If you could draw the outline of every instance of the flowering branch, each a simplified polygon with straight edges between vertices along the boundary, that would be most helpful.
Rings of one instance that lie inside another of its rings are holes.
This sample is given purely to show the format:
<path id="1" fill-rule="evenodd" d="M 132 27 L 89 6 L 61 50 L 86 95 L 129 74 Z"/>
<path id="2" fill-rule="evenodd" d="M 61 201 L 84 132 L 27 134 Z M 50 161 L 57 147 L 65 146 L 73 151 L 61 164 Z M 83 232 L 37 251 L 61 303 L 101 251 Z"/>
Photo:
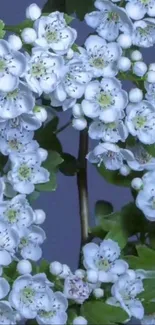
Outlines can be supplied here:
<path id="1" fill-rule="evenodd" d="M 78 156 L 79 164 L 80 168 L 78 173 L 77 174 L 77 182 L 79 198 L 80 219 L 81 225 L 81 240 L 82 244 L 86 242 L 88 238 L 88 222 L 89 218 L 88 199 L 87 179 L 87 161 L 85 157 L 86 157 L 88 150 L 88 136 L 87 129 L 84 129 L 84 130 L 80 132 L 79 141 L 79 151 Z"/>

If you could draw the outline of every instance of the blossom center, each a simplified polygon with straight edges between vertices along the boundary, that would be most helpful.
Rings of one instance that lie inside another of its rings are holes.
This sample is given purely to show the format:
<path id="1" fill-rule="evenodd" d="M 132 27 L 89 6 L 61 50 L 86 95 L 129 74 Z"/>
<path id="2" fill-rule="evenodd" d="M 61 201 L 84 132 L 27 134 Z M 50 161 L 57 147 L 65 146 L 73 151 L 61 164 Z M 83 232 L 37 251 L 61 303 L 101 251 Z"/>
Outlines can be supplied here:
<path id="1" fill-rule="evenodd" d="M 58 37 L 57 32 L 56 30 L 50 30 L 52 31 L 48 31 L 46 34 L 46 39 L 48 43 L 57 41 Z"/>
<path id="2" fill-rule="evenodd" d="M 9 222 L 11 223 L 15 223 L 16 222 L 17 212 L 17 211 L 13 209 L 9 209 L 6 213 L 6 216 Z"/>
<path id="3" fill-rule="evenodd" d="M 115 12 L 112 11 L 108 13 L 108 20 L 116 22 L 120 21 L 119 20 L 119 15 Z"/>
<path id="4" fill-rule="evenodd" d="M 103 108 L 107 108 L 110 104 L 111 106 L 111 96 L 110 95 L 103 92 L 101 93 L 100 94 L 100 95 L 98 99 L 98 101 L 99 105 Z"/>
<path id="5" fill-rule="evenodd" d="M 144 127 L 145 124 L 147 119 L 145 116 L 138 116 L 134 118 L 134 123 L 136 128 L 138 129 Z"/>
<path id="6" fill-rule="evenodd" d="M 92 61 L 92 65 L 96 67 L 97 68 L 103 68 L 104 66 L 104 62 L 103 58 L 101 58 L 97 57 L 99 58 L 94 58 Z"/>
<path id="7" fill-rule="evenodd" d="M 11 99 L 15 100 L 18 94 L 18 89 L 16 89 L 13 91 L 8 93 L 6 97 L 8 98 L 6 99 Z"/>
<path id="8" fill-rule="evenodd" d="M 4 60 L 2 59 L 0 59 L 0 72 L 3 72 L 5 70 L 6 66 L 6 64 Z"/>
<path id="9" fill-rule="evenodd" d="M 41 317 L 48 318 L 46 319 L 53 317 L 56 313 L 56 311 L 50 311 L 48 312 L 43 310 L 39 312 L 39 316 Z"/>
<path id="10" fill-rule="evenodd" d="M 22 297 L 24 302 L 27 303 L 33 303 L 33 299 L 35 295 L 35 290 L 30 287 L 27 287 L 23 289 L 22 292 Z"/>
<path id="11" fill-rule="evenodd" d="M 21 165 L 18 171 L 19 178 L 22 180 L 28 180 L 30 178 L 31 174 L 31 168 L 24 164 L 22 165 Z"/>
<path id="12" fill-rule="evenodd" d="M 22 237 L 20 242 L 20 246 L 27 246 L 28 242 L 28 239 L 24 237 Z"/>
<path id="13" fill-rule="evenodd" d="M 44 76 L 46 73 L 46 69 L 45 65 L 46 63 L 42 61 L 38 63 L 34 63 L 31 68 L 31 72 L 32 76 L 39 78 Z"/>
<path id="14" fill-rule="evenodd" d="M 101 270 L 108 271 L 110 267 L 110 264 L 107 259 L 100 259 L 96 261 L 96 265 L 100 271 Z"/>
<path id="15" fill-rule="evenodd" d="M 18 141 L 17 139 L 13 139 L 8 142 L 10 148 L 13 149 L 17 150 L 20 149 L 21 145 Z"/>

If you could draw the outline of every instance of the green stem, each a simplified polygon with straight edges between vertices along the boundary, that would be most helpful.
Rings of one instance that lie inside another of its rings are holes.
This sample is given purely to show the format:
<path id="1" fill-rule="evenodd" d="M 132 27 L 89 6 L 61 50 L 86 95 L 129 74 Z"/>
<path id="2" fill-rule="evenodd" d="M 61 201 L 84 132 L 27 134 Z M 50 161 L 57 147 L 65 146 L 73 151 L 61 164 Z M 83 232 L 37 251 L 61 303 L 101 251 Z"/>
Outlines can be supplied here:
<path id="1" fill-rule="evenodd" d="M 57 134 L 61 132 L 67 128 L 67 127 L 71 125 L 71 121 L 68 121 L 68 122 L 53 133 Z"/>
<path id="2" fill-rule="evenodd" d="M 89 217 L 88 198 L 87 177 L 87 164 L 86 155 L 88 151 L 88 132 L 86 128 L 85 130 L 84 130 L 80 132 L 79 141 L 79 148 L 78 159 L 80 168 L 77 174 L 77 181 L 79 200 L 79 211 L 80 215 L 81 231 L 81 245 L 87 242 L 88 238 L 89 226 Z"/>

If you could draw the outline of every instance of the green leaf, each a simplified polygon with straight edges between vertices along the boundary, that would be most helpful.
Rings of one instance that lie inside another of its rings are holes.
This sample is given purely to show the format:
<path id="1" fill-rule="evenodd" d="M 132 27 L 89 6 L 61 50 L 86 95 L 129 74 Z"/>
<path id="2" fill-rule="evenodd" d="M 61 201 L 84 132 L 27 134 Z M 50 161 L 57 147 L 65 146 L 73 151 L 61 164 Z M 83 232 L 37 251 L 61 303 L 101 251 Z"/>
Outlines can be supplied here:
<path id="1" fill-rule="evenodd" d="M 25 20 L 21 23 L 17 25 L 14 26 L 13 24 L 13 26 L 9 25 L 5 25 L 4 29 L 7 31 L 13 32 L 17 34 L 20 34 L 21 33 L 23 29 L 28 27 L 32 28 L 34 23 L 32 20 L 28 19 Z"/>
<path id="2" fill-rule="evenodd" d="M 67 0 L 65 1 L 66 7 L 66 12 L 70 14 L 76 13 L 78 19 L 83 20 L 86 13 L 90 12 L 95 10 L 94 5 L 94 0 Z"/>
<path id="3" fill-rule="evenodd" d="M 122 249 L 126 246 L 128 239 L 128 235 L 125 230 L 123 230 L 119 225 L 118 227 L 117 225 L 113 227 L 108 233 L 105 238 L 105 239 L 109 239 L 109 238 L 117 242 L 121 249 Z"/>
<path id="4" fill-rule="evenodd" d="M 46 183 L 36 185 L 36 190 L 41 192 L 42 191 L 55 191 L 57 186 L 56 179 L 56 174 L 58 166 L 63 162 L 63 160 L 59 153 L 54 151 L 49 151 L 48 153 L 48 157 L 44 163 L 41 165 L 45 168 L 50 172 L 50 181 Z"/>
<path id="5" fill-rule="evenodd" d="M 78 317 L 77 316 L 77 315 L 76 311 L 72 308 L 70 310 L 69 308 L 67 312 L 68 316 L 67 325 L 72 325 L 73 323 L 74 318 Z"/>
<path id="6" fill-rule="evenodd" d="M 107 201 L 101 200 L 99 201 L 97 201 L 95 205 L 95 215 L 97 223 L 97 224 L 102 222 L 102 218 L 104 221 L 104 217 L 107 215 L 111 214 L 113 211 L 113 207 L 111 203 Z"/>
<path id="7" fill-rule="evenodd" d="M 40 195 L 40 192 L 36 191 L 34 191 L 34 192 L 28 195 L 27 198 L 30 204 L 34 203 L 32 202 L 38 199 Z"/>
<path id="8" fill-rule="evenodd" d="M 152 156 L 155 157 L 155 144 L 149 145 L 145 145 L 143 144 L 144 149 Z"/>
<path id="9" fill-rule="evenodd" d="M 119 172 L 119 170 L 115 171 L 111 171 L 105 168 L 104 164 L 100 164 L 102 165 L 100 167 L 96 166 L 97 169 L 101 176 L 109 183 L 119 186 L 129 187 L 131 186 L 131 182 L 133 178 L 138 177 L 140 177 L 144 174 L 141 172 L 136 172 L 132 171 L 128 176 L 129 177 L 122 176 Z"/>
<path id="10" fill-rule="evenodd" d="M 3 21 L 1 19 L 0 22 L 0 39 L 4 38 L 5 34 L 6 33 L 4 29 L 5 25 Z"/>
<path id="11" fill-rule="evenodd" d="M 144 279 L 143 282 L 144 291 L 137 296 L 139 297 L 137 298 L 142 299 L 142 303 L 144 299 L 145 304 L 146 303 L 150 302 L 151 300 L 155 298 L 155 279 Z"/>
<path id="12" fill-rule="evenodd" d="M 99 301 L 90 301 L 92 302 L 87 302 L 82 305 L 81 309 L 81 313 L 88 321 L 89 325 L 100 325 L 108 325 L 118 323 L 123 323 L 128 317 L 127 313 L 122 309 L 118 307 L 108 305 L 103 302 Z"/>
<path id="13" fill-rule="evenodd" d="M 136 248 L 138 256 L 126 256 L 124 257 L 128 264 L 129 264 L 130 268 L 137 269 L 151 270 L 155 270 L 155 251 L 144 245 L 137 245 Z"/>
<path id="14" fill-rule="evenodd" d="M 72 48 L 73 51 L 79 53 L 80 53 L 78 46 L 78 45 L 74 43 L 71 48 Z"/>
<path id="15" fill-rule="evenodd" d="M 42 12 L 50 13 L 57 10 L 61 12 L 66 12 L 65 4 L 65 0 L 48 0 L 43 8 Z"/>
<path id="16" fill-rule="evenodd" d="M 78 171 L 79 170 L 78 165 L 77 159 L 73 156 L 67 153 L 63 153 L 62 156 L 63 160 L 64 160 L 60 166 L 59 168 L 60 172 L 67 176 L 75 176 Z"/>
<path id="17" fill-rule="evenodd" d="M 39 266 L 39 272 L 41 273 L 45 273 L 46 274 L 49 270 L 49 262 L 44 259 L 42 259 Z"/>
<path id="18" fill-rule="evenodd" d="M 69 25 L 75 18 L 65 13 L 64 16 L 66 23 Z"/>
<path id="19" fill-rule="evenodd" d="M 60 142 L 54 133 L 56 130 L 58 125 L 59 119 L 56 117 L 54 117 L 51 121 L 44 126 L 39 129 L 35 132 L 35 140 L 37 140 L 41 147 L 42 147 L 45 149 L 50 150 L 48 149 L 54 150 L 60 153 L 62 152 L 62 148 Z"/>
<path id="20" fill-rule="evenodd" d="M 155 310 L 155 302 L 148 302 L 150 303 L 146 302 L 143 302 L 144 309 L 145 311 L 145 315 L 149 315 L 154 314 Z"/>

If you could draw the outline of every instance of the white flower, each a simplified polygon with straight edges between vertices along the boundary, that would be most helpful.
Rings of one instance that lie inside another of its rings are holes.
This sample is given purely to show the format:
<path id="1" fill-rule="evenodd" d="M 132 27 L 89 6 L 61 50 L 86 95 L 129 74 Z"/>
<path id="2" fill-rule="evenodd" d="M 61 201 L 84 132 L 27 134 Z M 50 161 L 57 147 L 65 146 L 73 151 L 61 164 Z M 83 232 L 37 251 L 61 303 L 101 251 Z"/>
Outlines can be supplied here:
<path id="1" fill-rule="evenodd" d="M 49 181 L 49 173 L 45 168 L 41 167 L 40 166 L 41 163 L 40 158 L 38 154 L 33 152 L 28 152 L 30 153 L 22 154 L 11 154 L 10 157 L 12 168 L 8 173 L 7 177 L 9 181 L 15 190 L 23 194 L 29 194 L 33 192 L 34 190 L 34 184 L 45 183 Z"/>
<path id="2" fill-rule="evenodd" d="M 92 291 L 87 282 L 85 282 L 80 278 L 74 275 L 70 275 L 66 277 L 64 283 L 64 290 L 63 292 L 66 298 L 74 300 L 75 302 L 79 304 L 83 304 L 84 301 L 88 299 Z"/>
<path id="3" fill-rule="evenodd" d="M 73 321 L 73 325 L 87 325 L 88 323 L 87 319 L 82 316 L 77 316 L 79 317 L 75 317 Z"/>
<path id="4" fill-rule="evenodd" d="M 15 118 L 21 114 L 31 112 L 35 104 L 35 99 L 32 93 L 28 88 L 27 86 L 21 83 L 18 86 L 18 88 L 11 92 L 4 92 L 0 91 L 0 118 L 3 119 L 8 119 Z"/>
<path id="5" fill-rule="evenodd" d="M 124 261 L 120 259 L 119 260 L 120 252 L 120 248 L 116 242 L 110 239 L 106 239 L 108 240 L 103 240 L 99 247 L 96 243 L 90 243 L 86 244 L 83 248 L 83 263 L 85 268 L 89 270 L 89 269 L 98 271 L 98 280 L 104 283 L 105 282 L 112 282 L 116 281 L 117 277 L 122 274 L 125 273 L 128 268 L 128 264 Z"/>
<path id="6" fill-rule="evenodd" d="M 19 274 L 24 275 L 24 274 L 28 274 L 32 272 L 32 265 L 28 260 L 24 259 L 20 260 L 17 264 L 17 268 L 16 268 Z"/>
<path id="7" fill-rule="evenodd" d="M 153 106 L 147 101 L 144 100 L 139 103 L 135 104 L 130 104 L 130 108 L 128 112 L 127 110 L 127 115 L 126 120 L 125 122 L 127 126 L 129 131 L 133 136 L 138 138 L 142 143 L 147 144 L 151 144 L 155 143 L 155 110 Z"/>
<path id="8" fill-rule="evenodd" d="M 36 130 L 41 127 L 42 123 L 39 120 L 35 115 L 35 113 L 24 113 L 19 116 L 15 118 L 6 120 L 0 119 L 0 132 L 1 136 L 6 137 L 7 137 L 8 132 L 10 132 L 10 128 L 11 129 L 22 131 L 24 129 L 28 131 L 32 131 Z"/>
<path id="9" fill-rule="evenodd" d="M 125 310 L 128 314 L 131 319 L 132 316 L 138 319 L 142 319 L 144 315 L 144 309 L 142 303 L 135 297 L 144 290 L 142 281 L 136 278 L 136 272 L 134 277 L 129 274 L 125 274 L 121 276 L 120 277 L 113 285 L 111 291 L 112 297 L 108 299 L 107 300 L 106 302 L 111 305 L 118 306 L 119 306 Z"/>
<path id="10" fill-rule="evenodd" d="M 19 81 L 19 77 L 22 77 L 26 69 L 26 58 L 22 53 L 13 50 L 8 42 L 4 40 L 0 40 L 0 91 L 8 92 L 12 91 L 18 87 Z"/>
<path id="11" fill-rule="evenodd" d="M 147 18 L 148 19 L 140 20 L 134 23 L 134 29 L 133 33 L 132 38 L 133 45 L 138 45 L 136 46 L 147 48 L 153 46 L 155 42 L 155 19 L 151 19 Z"/>
<path id="12" fill-rule="evenodd" d="M 60 292 L 54 292 L 52 297 L 51 298 L 51 306 L 49 311 L 39 310 L 36 319 L 39 325 L 46 324 L 53 324 L 58 324 L 62 325 L 66 324 L 67 320 L 67 315 L 66 311 L 68 307 L 68 302 L 65 296 Z"/>
<path id="13" fill-rule="evenodd" d="M 0 220 L 0 265 L 8 265 L 10 264 L 12 260 L 12 256 L 14 256 L 15 252 L 15 250 L 17 247 L 19 243 L 19 236 L 17 232 L 9 226 L 7 222 L 3 220 Z"/>
<path id="14" fill-rule="evenodd" d="M 127 93 L 123 90 L 121 89 L 121 85 L 120 81 L 115 78 L 103 78 L 100 83 L 98 80 L 92 81 L 86 86 L 85 93 L 85 98 L 82 102 L 82 108 L 85 115 L 91 118 L 93 118 L 100 117 L 98 118 L 106 123 L 114 122 L 117 119 L 122 118 L 124 108 L 125 108 L 128 102 L 128 98 Z"/>
<path id="15" fill-rule="evenodd" d="M 147 70 L 147 66 L 145 62 L 142 61 L 138 61 L 134 63 L 132 67 L 133 73 L 137 76 L 142 77 L 146 74 Z"/>
<path id="16" fill-rule="evenodd" d="M 29 57 L 28 63 L 27 70 L 24 76 L 28 85 L 32 91 L 36 93 L 40 96 L 43 92 L 47 94 L 51 93 L 52 91 L 56 89 L 57 86 L 64 74 L 64 62 L 63 57 L 57 55 L 43 49 L 36 47 L 38 48 L 33 48 L 31 57 Z"/>
<path id="17" fill-rule="evenodd" d="M 0 177 L 0 203 L 3 199 L 5 189 L 6 185 L 5 187 L 5 182 L 3 177 Z"/>
<path id="18" fill-rule="evenodd" d="M 39 145 L 37 142 L 37 141 L 32 140 L 34 135 L 33 131 L 24 130 L 20 131 L 17 129 L 12 129 L 8 131 L 6 138 L 0 136 L 0 150 L 3 155 L 8 155 L 12 153 L 20 153 L 24 154 L 25 153 L 34 151 L 38 149 Z"/>
<path id="19" fill-rule="evenodd" d="M 120 31 L 131 34 L 132 32 L 132 23 L 131 21 L 128 17 L 124 9 L 120 8 L 113 4 L 109 1 L 100 0 L 96 0 L 94 4 L 96 8 L 100 10 L 101 11 L 94 11 L 90 13 L 85 15 L 85 20 L 88 25 L 96 30 L 99 35 L 105 39 L 109 41 L 111 41 L 115 40 L 118 36 Z"/>
<path id="20" fill-rule="evenodd" d="M 9 295 L 9 301 L 12 307 L 19 311 L 22 316 L 27 319 L 34 319 L 37 315 L 38 311 L 41 310 L 50 311 L 50 306 L 51 300 L 53 296 L 53 292 L 49 287 L 50 284 L 46 277 L 47 276 L 43 273 L 44 274 L 38 274 L 34 276 L 28 275 L 24 275 L 17 278 L 14 282 L 12 288 L 12 290 Z"/>
<path id="21" fill-rule="evenodd" d="M 103 163 L 107 169 L 112 170 L 118 170 L 123 164 L 123 160 L 128 159 L 133 159 L 133 157 L 130 152 L 130 151 L 125 149 L 121 149 L 116 145 L 111 143 L 105 142 L 107 143 L 100 143 L 95 147 L 93 151 L 89 152 L 87 156 L 86 157 L 90 163 L 95 163 L 99 166 Z"/>
<path id="22" fill-rule="evenodd" d="M 88 132 L 90 137 L 90 138 L 98 140 L 102 140 L 102 141 L 115 143 L 119 141 L 125 141 L 128 135 L 128 130 L 126 126 L 122 120 L 117 120 L 114 122 L 110 123 L 106 123 L 106 124 L 99 120 L 96 120 L 90 124 Z"/>
<path id="23" fill-rule="evenodd" d="M 0 202 L 0 219 L 1 219 L 5 221 L 13 228 L 19 231 L 20 233 L 20 228 L 24 227 L 28 227 L 34 222 L 35 216 L 34 212 L 29 203 L 25 195 L 16 195 L 13 199 Z"/>
<path id="24" fill-rule="evenodd" d="M 43 229 L 38 226 L 33 225 L 28 228 L 20 228 L 20 233 L 19 231 L 20 238 L 19 251 L 21 256 L 25 259 L 29 259 L 34 261 L 38 261 L 41 258 L 42 254 L 42 250 L 40 246 L 45 240 L 46 239 L 46 235 Z"/>
<path id="25" fill-rule="evenodd" d="M 146 92 L 145 96 L 148 101 L 154 106 L 155 106 L 155 83 L 153 83 L 145 82 L 144 85 L 145 86 Z"/>
<path id="26" fill-rule="evenodd" d="M 99 77 L 103 76 L 112 77 L 116 75 L 118 71 L 117 64 L 117 62 L 121 56 L 122 52 L 121 48 L 120 47 L 116 42 L 107 43 L 105 40 L 100 37 L 96 35 L 92 35 L 87 38 L 87 39 L 85 43 L 85 49 L 81 47 L 79 47 L 80 54 L 76 53 L 76 56 L 80 58 L 85 65 L 87 70 L 92 72 L 94 77 Z"/>
<path id="27" fill-rule="evenodd" d="M 7 301 L 0 301 L 0 322 L 1 324 L 10 325 L 14 325 L 18 324 L 16 322 L 16 313 L 12 308 L 9 302 Z"/>
<path id="28" fill-rule="evenodd" d="M 56 107 L 62 107 L 62 110 L 65 111 L 69 108 L 72 108 L 75 104 L 76 103 L 76 99 L 72 98 L 71 99 L 68 95 L 67 98 L 65 100 L 61 101 L 55 98 L 58 96 L 55 96 L 51 95 L 51 106 Z"/>
<path id="29" fill-rule="evenodd" d="M 33 3 L 27 7 L 26 10 L 26 18 L 29 19 L 33 20 L 33 21 L 37 19 L 41 16 L 41 10 L 39 6 L 35 3 Z"/>
<path id="30" fill-rule="evenodd" d="M 141 320 L 141 324 L 144 325 L 155 325 L 155 314 L 154 313 L 151 315 L 145 315 L 143 319 Z"/>
<path id="31" fill-rule="evenodd" d="M 67 25 L 64 17 L 64 13 L 62 13 L 57 11 L 52 13 L 47 16 L 43 16 L 38 19 L 37 20 L 34 24 L 33 28 L 35 29 L 37 34 L 37 38 L 35 42 L 36 45 L 44 48 L 48 48 L 52 50 L 56 53 L 61 55 L 66 54 L 71 47 L 75 41 L 77 37 L 77 33 L 75 29 L 72 28 Z"/>
<path id="32" fill-rule="evenodd" d="M 7 296 L 10 290 L 10 286 L 8 282 L 5 278 L 0 277 L 0 299 L 2 299 L 6 296 Z M 2 307 L 1 302 L 0 300 L 0 311 Z M 0 315 L 1 316 L 1 313 Z M 0 319 L 1 321 L 1 318 Z"/>
<path id="33" fill-rule="evenodd" d="M 34 43 L 37 37 L 36 31 L 32 28 L 27 27 L 23 29 L 21 34 L 22 40 L 23 40 L 25 44 L 30 44 Z"/>
<path id="34" fill-rule="evenodd" d="M 155 177 L 155 173 L 153 172 L 149 172 L 145 174 L 144 175 L 142 178 L 143 184 L 142 188 L 138 193 L 137 197 L 136 198 L 136 206 L 141 210 L 142 210 L 147 219 L 151 221 L 155 221 L 155 187 L 154 183 Z"/>
<path id="35" fill-rule="evenodd" d="M 131 160 L 127 162 L 129 166 L 132 170 L 138 171 L 147 170 L 154 170 L 155 168 L 155 158 L 150 155 L 144 148 L 141 144 L 137 144 L 133 147 L 129 148 L 130 150 L 133 154 L 133 161 L 131 158 Z"/>
<path id="36" fill-rule="evenodd" d="M 14 34 L 13 34 L 9 35 L 9 36 L 7 40 L 10 45 L 12 49 L 17 51 L 21 49 L 22 47 L 22 42 L 20 37 Z"/>
<path id="37" fill-rule="evenodd" d="M 128 1 L 128 2 L 125 8 L 127 13 L 131 18 L 135 20 L 139 20 L 143 18 L 146 14 L 151 17 L 155 17 L 155 4 L 154 0 L 145 0 L 147 1 L 139 0 L 125 0 Z"/>

